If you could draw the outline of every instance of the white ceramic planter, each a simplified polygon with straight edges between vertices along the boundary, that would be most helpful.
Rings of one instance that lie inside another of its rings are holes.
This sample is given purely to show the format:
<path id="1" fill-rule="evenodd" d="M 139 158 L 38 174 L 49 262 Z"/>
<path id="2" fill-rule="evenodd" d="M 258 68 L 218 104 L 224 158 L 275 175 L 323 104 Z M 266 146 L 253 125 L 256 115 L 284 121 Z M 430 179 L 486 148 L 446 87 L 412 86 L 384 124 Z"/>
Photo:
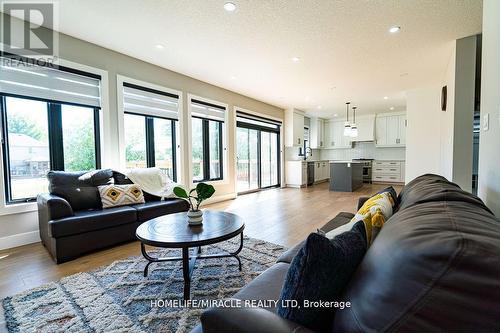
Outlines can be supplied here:
<path id="1" fill-rule="evenodd" d="M 201 225 L 203 220 L 203 212 L 202 210 L 198 210 L 194 211 L 193 210 L 189 210 L 187 213 L 188 221 L 189 225 Z"/>

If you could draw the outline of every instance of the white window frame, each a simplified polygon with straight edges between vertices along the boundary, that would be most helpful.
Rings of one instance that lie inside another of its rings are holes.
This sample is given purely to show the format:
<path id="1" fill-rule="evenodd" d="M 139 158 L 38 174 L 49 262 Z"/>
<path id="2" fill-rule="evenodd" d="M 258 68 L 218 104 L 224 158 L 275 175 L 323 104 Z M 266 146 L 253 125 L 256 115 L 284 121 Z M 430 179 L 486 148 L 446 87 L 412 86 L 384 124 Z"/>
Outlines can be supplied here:
<path id="1" fill-rule="evenodd" d="M 53 63 L 55 64 L 101 76 L 100 87 L 101 108 L 100 127 L 101 163 L 101 167 L 106 167 L 111 164 L 112 156 L 112 152 L 111 127 L 112 129 L 109 101 L 109 90 L 108 71 L 101 69 L 59 58 Z M 22 213 L 32 212 L 37 210 L 37 202 L 21 203 L 7 204 L 5 194 L 5 185 L 4 169 L 3 162 L 0 171 L 0 184 L 2 188 L 0 192 L 0 216 Z M 0 156 L 3 161 L 3 152 L 0 146 Z"/>
<path id="2" fill-rule="evenodd" d="M 202 182 L 214 185 L 226 185 L 230 183 L 228 169 L 228 146 L 227 148 L 228 138 L 229 114 L 230 113 L 229 104 L 188 93 L 187 96 L 187 106 L 188 110 L 187 115 L 187 140 L 189 156 L 188 155 L 189 164 L 188 177 L 187 175 L 188 182 L 192 187 L 198 184 L 193 181 L 193 166 L 191 150 L 192 152 L 192 137 L 191 133 L 192 129 L 192 99 L 217 105 L 225 108 L 223 129 L 222 134 L 222 154 L 223 172 L 221 180 L 207 181 L 202 181 Z"/>
<path id="3" fill-rule="evenodd" d="M 166 87 L 148 82 L 143 81 L 122 75 L 118 74 L 117 77 L 117 93 L 118 127 L 119 167 L 120 170 L 126 170 L 125 141 L 124 119 L 125 113 L 123 99 L 123 85 L 125 82 L 139 86 L 156 90 L 177 95 L 179 96 L 178 103 L 178 126 L 176 126 L 176 161 L 177 183 L 181 183 L 185 176 L 184 173 L 182 159 L 183 154 L 182 135 L 184 126 L 183 107 L 183 95 L 182 91 L 177 90 Z"/>

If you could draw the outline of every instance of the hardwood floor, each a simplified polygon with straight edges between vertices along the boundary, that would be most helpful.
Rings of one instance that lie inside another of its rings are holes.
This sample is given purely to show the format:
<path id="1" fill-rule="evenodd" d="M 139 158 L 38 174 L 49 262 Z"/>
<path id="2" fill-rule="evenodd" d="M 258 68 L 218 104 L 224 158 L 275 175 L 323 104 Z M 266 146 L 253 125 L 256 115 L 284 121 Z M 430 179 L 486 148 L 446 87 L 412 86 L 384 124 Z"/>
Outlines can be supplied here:
<path id="1" fill-rule="evenodd" d="M 361 189 L 353 193 L 335 192 L 329 192 L 327 183 L 322 183 L 309 188 L 299 189 L 286 188 L 282 189 L 273 189 L 240 196 L 236 199 L 209 205 L 207 209 L 223 210 L 235 213 L 244 218 L 246 224 L 245 235 L 290 247 L 302 240 L 311 232 L 322 226 L 342 211 L 355 212 L 358 198 L 362 196 L 370 195 L 385 187 L 384 185 L 366 185 Z M 62 277 L 96 268 L 130 256 L 140 255 L 140 249 L 138 241 L 126 244 L 90 254 L 67 263 L 56 265 L 40 242 L 6 250 L 0 251 L 0 299 L 40 285 L 52 281 L 56 281 Z"/>

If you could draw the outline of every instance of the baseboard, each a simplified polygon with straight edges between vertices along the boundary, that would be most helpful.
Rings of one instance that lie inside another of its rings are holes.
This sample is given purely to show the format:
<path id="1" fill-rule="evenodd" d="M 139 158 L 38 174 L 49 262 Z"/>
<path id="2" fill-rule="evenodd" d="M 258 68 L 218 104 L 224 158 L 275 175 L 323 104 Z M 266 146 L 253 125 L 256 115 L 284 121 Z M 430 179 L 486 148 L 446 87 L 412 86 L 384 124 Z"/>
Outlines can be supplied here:
<path id="1" fill-rule="evenodd" d="M 2 250 L 20 246 L 28 244 L 35 243 L 40 241 L 40 236 L 38 230 L 35 231 L 27 232 L 4 237 L 0 238 L 0 250 Z"/>
<path id="2" fill-rule="evenodd" d="M 222 195 L 213 197 L 208 199 L 203 202 L 202 206 L 220 202 L 234 199 L 237 197 L 236 193 L 229 193 Z"/>

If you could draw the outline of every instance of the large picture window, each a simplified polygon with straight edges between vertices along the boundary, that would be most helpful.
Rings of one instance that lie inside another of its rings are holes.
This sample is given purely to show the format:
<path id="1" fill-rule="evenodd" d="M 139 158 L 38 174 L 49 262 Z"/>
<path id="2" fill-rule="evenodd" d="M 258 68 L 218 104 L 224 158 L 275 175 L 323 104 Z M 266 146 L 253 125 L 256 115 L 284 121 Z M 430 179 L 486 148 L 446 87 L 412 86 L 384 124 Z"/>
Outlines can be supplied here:
<path id="1" fill-rule="evenodd" d="M 192 125 L 192 152 L 193 182 L 222 180 L 223 176 L 223 128 L 225 116 L 225 108 L 221 106 L 192 99 L 191 101 Z"/>
<path id="2" fill-rule="evenodd" d="M 82 171 L 100 168 L 100 141 L 99 129 L 100 107 L 100 77 L 95 75 L 62 67 L 52 68 L 37 66 L 26 66 L 13 59 L 2 58 L 0 82 L 0 101 L 2 132 L 2 143 L 6 204 L 34 201 L 37 195 L 48 190 L 46 174 L 49 170 Z"/>
<path id="3" fill-rule="evenodd" d="M 124 99 L 124 128 L 126 168 L 133 168 L 157 167 L 163 170 L 170 179 L 177 181 L 176 150 L 176 131 L 178 115 L 178 96 L 173 94 L 128 83 L 124 83 L 123 93 Z"/>

